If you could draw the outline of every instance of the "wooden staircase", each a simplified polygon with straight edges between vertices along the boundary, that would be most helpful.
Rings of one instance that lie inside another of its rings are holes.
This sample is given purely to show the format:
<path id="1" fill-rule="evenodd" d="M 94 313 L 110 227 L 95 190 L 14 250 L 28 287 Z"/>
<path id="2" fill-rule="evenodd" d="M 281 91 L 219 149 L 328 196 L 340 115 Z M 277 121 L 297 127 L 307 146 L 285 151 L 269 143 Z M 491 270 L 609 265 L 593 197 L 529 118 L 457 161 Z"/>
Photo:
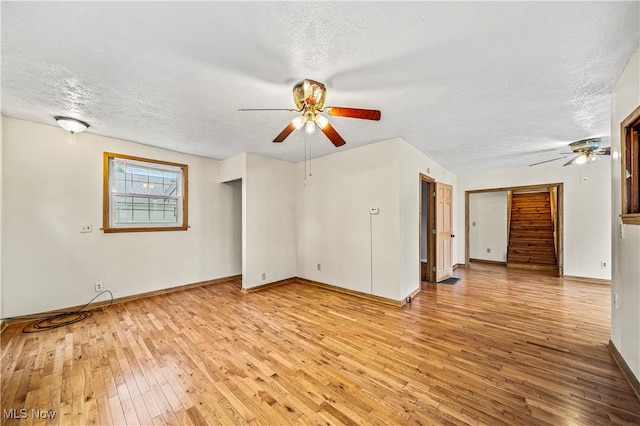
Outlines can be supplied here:
<path id="1" fill-rule="evenodd" d="M 554 229 L 553 207 L 550 192 L 512 194 L 511 198 L 510 219 L 507 260 L 507 267 L 515 267 L 553 271 L 557 272 L 558 267 Z"/>

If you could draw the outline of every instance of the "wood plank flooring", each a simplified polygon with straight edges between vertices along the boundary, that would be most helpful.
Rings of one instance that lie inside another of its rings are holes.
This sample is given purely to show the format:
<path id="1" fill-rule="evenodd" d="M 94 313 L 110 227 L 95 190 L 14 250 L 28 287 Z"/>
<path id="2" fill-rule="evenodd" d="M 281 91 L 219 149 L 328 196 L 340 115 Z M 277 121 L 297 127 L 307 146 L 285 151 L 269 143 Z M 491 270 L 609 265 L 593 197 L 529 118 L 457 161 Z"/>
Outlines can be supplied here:
<path id="1" fill-rule="evenodd" d="M 609 287 L 496 266 L 474 264 L 471 269 L 454 271 L 462 280 L 456 285 L 430 284 L 408 305 L 398 308 L 296 282 L 244 295 L 239 281 L 186 290 L 116 305 L 80 323 L 44 333 L 22 334 L 20 325 L 8 326 L 1 338 L 2 425 L 84 424 L 221 424 L 282 425 L 287 424 L 564 425 L 640 424 L 640 404 L 608 353 L 610 314 Z M 36 419 L 33 410 L 56 412 L 54 418 Z M 25 408 L 26 419 L 6 418 L 19 416 Z"/>

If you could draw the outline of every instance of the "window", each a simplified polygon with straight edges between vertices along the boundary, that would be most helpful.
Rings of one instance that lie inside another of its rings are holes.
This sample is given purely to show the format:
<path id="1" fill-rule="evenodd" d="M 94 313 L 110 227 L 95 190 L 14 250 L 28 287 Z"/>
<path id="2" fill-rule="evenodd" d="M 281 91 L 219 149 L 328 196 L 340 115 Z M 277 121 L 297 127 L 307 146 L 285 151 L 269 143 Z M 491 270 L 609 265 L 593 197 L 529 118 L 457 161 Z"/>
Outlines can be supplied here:
<path id="1" fill-rule="evenodd" d="M 127 232 L 183 230 L 188 229 L 187 178 L 188 165 L 180 164 L 105 152 L 104 156 L 103 199 L 103 232 Z"/>
<path id="2" fill-rule="evenodd" d="M 621 146 L 622 180 L 622 221 L 626 224 L 640 224 L 640 116 L 640 106 L 628 117 L 621 123 Z"/>

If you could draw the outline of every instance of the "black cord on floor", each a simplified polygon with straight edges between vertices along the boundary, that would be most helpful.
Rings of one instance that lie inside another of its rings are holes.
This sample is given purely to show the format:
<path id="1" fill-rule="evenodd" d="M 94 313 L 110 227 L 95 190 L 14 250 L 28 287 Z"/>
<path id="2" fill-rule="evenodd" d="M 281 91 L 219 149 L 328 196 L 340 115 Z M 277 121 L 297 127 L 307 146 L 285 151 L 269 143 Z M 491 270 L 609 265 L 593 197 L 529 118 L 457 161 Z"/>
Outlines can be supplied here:
<path id="1" fill-rule="evenodd" d="M 22 329 L 23 333 L 31 333 L 49 330 L 61 327 L 75 323 L 85 319 L 91 316 L 92 312 L 88 310 L 85 310 L 92 302 L 102 295 L 106 293 L 110 294 L 110 300 L 105 309 L 110 307 L 113 303 L 113 295 L 110 290 L 105 290 L 97 295 L 81 308 L 75 311 L 63 312 L 45 317 L 27 325 Z M 15 319 L 20 317 L 8 318 L 11 319 Z"/>

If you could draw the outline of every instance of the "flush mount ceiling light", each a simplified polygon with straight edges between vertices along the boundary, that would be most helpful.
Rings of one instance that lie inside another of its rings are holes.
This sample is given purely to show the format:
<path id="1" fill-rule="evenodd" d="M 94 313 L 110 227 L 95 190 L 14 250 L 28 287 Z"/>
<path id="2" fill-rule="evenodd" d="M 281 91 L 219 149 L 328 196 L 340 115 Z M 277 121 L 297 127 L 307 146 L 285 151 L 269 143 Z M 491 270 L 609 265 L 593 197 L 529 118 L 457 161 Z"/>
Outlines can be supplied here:
<path id="1" fill-rule="evenodd" d="M 60 127 L 72 134 L 82 132 L 88 128 L 89 124 L 83 121 L 76 119 L 68 117 L 58 116 L 53 117 L 57 122 Z"/>

